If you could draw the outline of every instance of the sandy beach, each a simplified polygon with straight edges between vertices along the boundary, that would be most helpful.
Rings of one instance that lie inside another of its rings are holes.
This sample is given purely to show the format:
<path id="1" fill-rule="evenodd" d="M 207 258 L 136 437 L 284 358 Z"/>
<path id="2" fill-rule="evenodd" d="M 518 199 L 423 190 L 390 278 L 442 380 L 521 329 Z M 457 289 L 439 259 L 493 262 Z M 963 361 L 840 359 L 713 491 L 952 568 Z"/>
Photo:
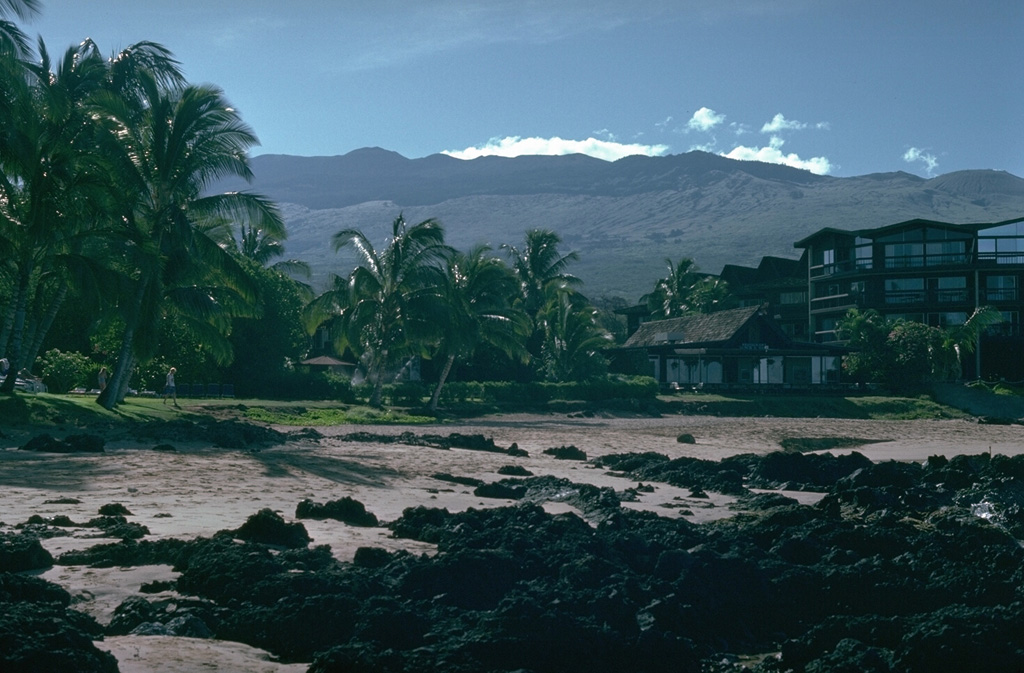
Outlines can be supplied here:
<path id="1" fill-rule="evenodd" d="M 322 427 L 323 439 L 294 442 L 255 451 L 227 450 L 165 438 L 176 450 L 154 450 L 152 444 L 124 440 L 108 443 L 104 453 L 63 455 L 19 451 L 26 436 L 8 436 L 0 453 L 0 516 L 5 531 L 35 515 L 87 521 L 105 504 L 121 503 L 131 512 L 130 521 L 145 525 L 151 533 L 146 539 L 192 538 L 239 527 L 251 514 L 267 507 L 294 521 L 296 504 L 305 499 L 324 502 L 348 496 L 361 502 L 382 521 L 396 520 L 406 508 L 421 505 L 457 511 L 506 505 L 512 501 L 475 497 L 472 487 L 437 478 L 438 474 L 497 482 L 502 466 L 516 465 L 536 475 L 547 475 L 622 490 L 638 484 L 582 461 L 558 460 L 542 451 L 570 444 L 584 451 L 589 459 L 608 454 L 645 451 L 715 460 L 743 453 L 763 454 L 778 450 L 785 439 L 842 438 L 849 445 L 832 453 L 858 451 L 874 461 L 925 461 L 929 456 L 985 453 L 1015 455 L 1024 451 L 1024 425 L 986 425 L 970 420 L 893 421 L 675 416 L 656 418 L 569 418 L 558 415 L 507 415 L 434 426 Z M 116 636 L 97 643 L 117 657 L 121 672 L 140 673 L 163 671 L 305 671 L 309 663 L 281 664 L 260 650 L 237 643 L 164 636 Z M 176 578 L 169 565 L 103 569 L 58 565 L 38 574 L 70 591 L 76 607 L 107 625 L 117 605 L 149 582 Z M 328 544 L 337 560 L 350 561 L 359 546 L 432 553 L 433 545 L 392 537 L 387 529 L 354 527 L 330 520 L 303 520 L 315 545 Z M 712 493 L 705 499 L 691 498 L 689 490 L 660 483 L 626 506 L 698 522 L 731 515 L 732 498 Z M 504 448 L 515 443 L 528 457 L 461 449 L 442 449 L 404 444 L 344 441 L 343 436 L 356 430 L 394 436 L 408 429 L 417 434 L 482 434 Z M 73 535 L 46 539 L 43 546 L 54 555 L 112 540 L 93 537 L 96 529 L 69 529 Z M 544 505 L 551 512 L 571 510 L 568 504 L 555 502 Z M 679 443 L 678 436 L 691 433 L 695 443 Z"/>

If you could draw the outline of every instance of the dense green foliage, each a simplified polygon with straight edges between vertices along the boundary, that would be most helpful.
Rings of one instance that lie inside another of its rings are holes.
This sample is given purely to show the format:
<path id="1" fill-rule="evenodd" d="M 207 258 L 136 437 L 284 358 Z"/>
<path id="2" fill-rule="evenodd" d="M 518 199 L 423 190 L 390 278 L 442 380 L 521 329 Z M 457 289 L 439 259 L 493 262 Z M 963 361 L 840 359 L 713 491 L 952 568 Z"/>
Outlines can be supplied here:
<path id="1" fill-rule="evenodd" d="M 40 359 L 40 367 L 44 384 L 50 392 L 59 393 L 65 393 L 79 386 L 85 386 L 89 375 L 91 371 L 89 358 L 75 352 L 62 352 L 55 349 L 45 353 Z"/>
<path id="2" fill-rule="evenodd" d="M 333 248 L 354 251 L 358 262 L 317 297 L 297 277 L 308 277 L 308 267 L 293 260 L 282 261 L 286 233 L 276 205 L 250 192 L 211 193 L 210 187 L 222 178 L 252 179 L 247 152 L 259 141 L 216 86 L 190 84 L 168 48 L 142 41 L 106 58 L 89 39 L 52 59 L 41 39 L 34 54 L 21 30 L 6 17 L 27 18 L 39 8 L 36 0 L 0 0 L 0 255 L 0 350 L 13 365 L 2 389 L 11 392 L 16 370 L 38 366 L 56 390 L 93 385 L 99 368 L 106 367 L 107 385 L 96 400 L 108 410 L 123 402 L 128 391 L 159 391 L 172 365 L 181 384 L 231 383 L 239 395 L 355 397 L 361 389 L 335 376 L 313 373 L 299 363 L 310 355 L 310 336 L 318 327 L 330 330 L 335 354 L 357 360 L 357 379 L 369 382 L 368 403 L 377 407 L 385 400 L 422 403 L 419 385 L 400 383 L 423 361 L 431 383 L 430 408 L 465 395 L 444 393 L 446 383 L 470 377 L 516 381 L 484 391 L 483 399 L 500 400 L 507 395 L 546 400 L 564 393 L 538 383 L 589 382 L 570 394 L 580 398 L 605 394 L 607 363 L 601 353 L 613 340 L 605 325 L 620 325 L 595 310 L 568 269 L 578 255 L 560 251 L 561 239 L 551 230 L 529 229 L 521 244 L 502 246 L 508 262 L 483 245 L 459 253 L 445 244 L 443 227 L 433 219 L 409 226 L 399 214 L 387 241 L 377 249 L 359 229 L 343 228 L 332 237 Z"/>
<path id="3" fill-rule="evenodd" d="M 989 307 L 980 307 L 962 324 L 941 329 L 912 321 L 887 319 L 874 310 L 861 311 L 852 308 L 838 326 L 838 334 L 855 351 L 844 358 L 843 368 L 853 381 L 881 383 L 895 391 L 914 391 L 931 381 L 957 380 L 961 377 L 963 370 L 963 357 L 975 352 L 978 340 L 983 330 L 1001 319 L 999 312 Z"/>
<path id="4" fill-rule="evenodd" d="M 693 260 L 689 258 L 682 258 L 677 265 L 670 259 L 665 260 L 668 272 L 666 276 L 657 280 L 652 291 L 641 298 L 641 302 L 646 304 L 654 319 L 663 319 L 672 318 L 691 313 L 706 313 L 730 307 L 727 284 L 719 278 L 699 272 Z"/>

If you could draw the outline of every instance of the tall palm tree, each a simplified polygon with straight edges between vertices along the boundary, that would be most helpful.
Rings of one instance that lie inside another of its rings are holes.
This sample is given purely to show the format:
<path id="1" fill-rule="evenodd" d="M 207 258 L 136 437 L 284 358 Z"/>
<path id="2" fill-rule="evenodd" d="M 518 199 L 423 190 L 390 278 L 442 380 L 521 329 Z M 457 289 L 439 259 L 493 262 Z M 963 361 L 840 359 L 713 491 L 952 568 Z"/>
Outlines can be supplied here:
<path id="1" fill-rule="evenodd" d="M 976 352 L 981 336 L 986 328 L 999 323 L 1003 320 L 1001 312 L 990 306 L 983 306 L 976 309 L 962 325 L 949 326 L 942 330 L 942 344 L 935 356 L 936 360 L 935 367 L 939 380 L 959 380 L 963 374 L 963 358 Z"/>
<path id="2" fill-rule="evenodd" d="M 3 108 L 0 117 L 0 233 L 7 262 L 3 270 L 11 275 L 12 298 L 5 310 L 0 342 L 13 366 L 1 389 L 8 392 L 13 389 L 15 372 L 29 365 L 68 290 L 70 267 L 83 271 L 83 238 L 103 219 L 111 188 L 101 157 L 95 152 L 97 127 L 87 108 L 91 97 L 104 86 L 106 67 L 91 41 L 68 49 L 58 63 L 52 63 L 43 41 L 39 41 L 39 63 L 22 63 L 17 67 L 3 67 Z"/>
<path id="3" fill-rule="evenodd" d="M 15 23 L 4 18 L 13 14 L 19 18 L 25 20 L 30 18 L 39 12 L 41 5 L 38 0 L 0 0 L 0 58 L 7 56 L 24 57 L 29 53 L 28 41 L 25 35 Z"/>
<path id="4" fill-rule="evenodd" d="M 548 286 L 553 284 L 573 289 L 581 284 L 581 280 L 565 271 L 569 265 L 578 259 L 578 254 L 574 251 L 563 255 L 557 250 L 562 238 L 550 230 L 532 229 L 526 232 L 524 245 L 521 249 L 510 245 L 503 245 L 512 259 L 513 269 L 519 282 L 522 307 L 532 318 L 544 307 L 548 297 Z"/>
<path id="5" fill-rule="evenodd" d="M 262 229 L 247 223 L 238 224 L 237 239 L 232 222 L 220 222 L 209 229 L 209 235 L 224 248 L 246 259 L 291 278 L 298 284 L 302 293 L 312 296 L 312 288 L 306 283 L 298 281 L 295 277 L 310 278 L 312 274 L 310 265 L 305 261 L 294 259 L 271 261 L 286 254 L 282 238 Z"/>
<path id="6" fill-rule="evenodd" d="M 313 327 L 327 321 L 335 324 L 335 347 L 342 352 L 347 346 L 364 362 L 369 379 L 374 385 L 370 401 L 371 406 L 380 406 L 385 374 L 396 366 L 425 351 L 438 310 L 436 291 L 440 272 L 439 263 L 447 252 L 443 229 L 438 221 L 431 219 L 409 226 L 401 214 L 392 223 L 391 237 L 379 251 L 360 230 L 348 229 L 337 232 L 331 239 L 335 250 L 352 247 L 360 262 L 345 279 L 336 279 L 335 285 L 315 299 L 307 309 L 308 323 Z"/>
<path id="7" fill-rule="evenodd" d="M 641 301 L 646 303 L 653 316 L 660 319 L 674 318 L 689 313 L 696 312 L 693 301 L 693 296 L 695 288 L 703 276 L 697 272 L 697 268 L 693 260 L 689 258 L 682 258 L 677 265 L 670 259 L 665 260 L 668 271 L 668 275 L 657 280 L 653 291 L 643 297 Z"/>
<path id="8" fill-rule="evenodd" d="M 223 318 L 254 298 L 251 284 L 237 262 L 204 232 L 208 223 L 222 219 L 249 222 L 283 237 L 284 226 L 276 206 L 261 196 L 245 192 L 204 195 L 211 182 L 230 176 L 252 179 L 247 152 L 259 140 L 225 99 L 220 89 L 210 86 L 168 87 L 147 68 L 125 82 L 125 90 L 137 93 L 137 98 L 122 94 L 105 99 L 102 114 L 117 140 L 117 155 L 125 198 L 123 208 L 126 264 L 132 272 L 121 310 L 125 326 L 117 364 L 110 381 L 97 402 L 112 409 L 123 397 L 136 361 L 150 358 L 156 350 L 161 315 L 171 306 L 194 317 L 194 326 L 214 338 L 226 324 Z M 218 295 L 210 291 L 215 287 L 227 290 Z"/>
<path id="9" fill-rule="evenodd" d="M 544 336 L 542 356 L 545 375 L 548 379 L 558 381 L 583 380 L 604 373 L 607 364 L 599 351 L 612 345 L 613 336 L 601 327 L 597 317 L 597 311 L 577 294 L 555 286 L 549 286 L 548 302 L 539 314 Z"/>
<path id="10" fill-rule="evenodd" d="M 465 253 L 454 252 L 448 257 L 439 288 L 441 322 L 437 326 L 440 332 L 436 356 L 443 358 L 444 364 L 429 404 L 431 410 L 437 409 L 442 389 L 457 359 L 471 357 L 481 345 L 488 344 L 510 356 L 522 358 L 526 356 L 524 341 L 529 332 L 529 320 L 523 312 L 512 307 L 511 298 L 515 296 L 517 281 L 503 261 L 490 255 L 491 247 L 480 245 Z"/>

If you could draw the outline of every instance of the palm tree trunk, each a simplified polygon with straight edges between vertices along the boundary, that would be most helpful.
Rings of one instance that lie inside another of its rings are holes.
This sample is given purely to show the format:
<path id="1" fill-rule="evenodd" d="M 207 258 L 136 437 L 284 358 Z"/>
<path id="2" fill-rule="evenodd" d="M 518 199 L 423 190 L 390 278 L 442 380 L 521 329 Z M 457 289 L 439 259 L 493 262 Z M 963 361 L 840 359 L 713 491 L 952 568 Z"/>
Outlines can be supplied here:
<path id="1" fill-rule="evenodd" d="M 66 281 L 62 281 L 57 293 L 39 322 L 27 351 L 26 361 L 30 362 L 34 362 L 51 327 L 66 297 L 70 287 Z"/>
<path id="2" fill-rule="evenodd" d="M 449 355 L 446 361 L 430 401 L 429 408 L 432 411 L 436 411 L 439 403 L 440 394 L 455 361 L 455 355 Z"/>
<path id="3" fill-rule="evenodd" d="M 122 390 L 126 391 L 134 363 L 132 352 L 134 337 L 134 324 L 126 327 L 122 338 L 122 342 L 117 361 L 106 387 L 99 395 L 96 400 L 98 404 L 111 411 L 124 397 Z"/>
<path id="4" fill-rule="evenodd" d="M 2 328 L 0 328 L 0 355 L 5 357 L 8 350 L 8 343 L 11 337 L 16 309 L 16 304 L 13 302 L 6 308 Z"/>
<path id="5" fill-rule="evenodd" d="M 387 350 L 381 353 L 381 357 L 374 362 L 370 370 L 373 377 L 373 382 L 374 386 L 370 401 L 370 406 L 377 408 L 382 406 L 381 402 L 383 385 L 383 372 L 384 364 L 387 360 Z"/>
<path id="6" fill-rule="evenodd" d="M 151 273 L 144 272 L 138 283 L 131 311 L 125 314 L 126 324 L 122 337 L 122 342 L 117 361 L 107 386 L 97 398 L 96 402 L 105 408 L 111 410 L 124 400 L 132 372 L 135 366 L 134 349 L 135 333 L 140 320 L 140 314 Z"/>
<path id="7" fill-rule="evenodd" d="M 10 368 L 7 376 L 0 387 L 0 392 L 7 393 L 13 392 L 18 372 L 22 368 L 21 359 L 21 354 L 23 339 L 23 333 L 27 314 L 28 292 L 29 283 L 31 274 L 28 270 L 22 270 L 20 276 L 12 329 L 12 335 L 8 359 Z"/>

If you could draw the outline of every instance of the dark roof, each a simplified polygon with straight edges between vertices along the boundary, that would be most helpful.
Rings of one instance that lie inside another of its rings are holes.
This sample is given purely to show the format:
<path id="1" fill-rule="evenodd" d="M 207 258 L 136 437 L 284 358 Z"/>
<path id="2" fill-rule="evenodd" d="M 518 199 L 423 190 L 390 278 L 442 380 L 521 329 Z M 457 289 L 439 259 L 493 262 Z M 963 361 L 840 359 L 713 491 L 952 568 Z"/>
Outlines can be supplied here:
<path id="1" fill-rule="evenodd" d="M 653 321 L 642 324 L 634 334 L 623 344 L 623 348 L 641 348 L 666 344 L 663 334 L 678 335 L 672 342 L 676 345 L 712 344 L 728 341 L 749 321 L 762 310 L 760 306 L 752 306 L 706 314 L 692 314 L 670 319 Z"/>
<path id="2" fill-rule="evenodd" d="M 352 363 L 350 363 L 339 360 L 330 356 L 320 356 L 302 361 L 300 364 L 304 365 L 319 366 L 356 366 Z"/>
<path id="3" fill-rule="evenodd" d="M 763 280 L 777 280 L 783 278 L 789 278 L 798 277 L 802 279 L 806 279 L 806 269 L 803 259 L 792 259 L 773 256 L 764 256 L 761 261 L 758 268 L 758 272 Z"/>
<path id="4" fill-rule="evenodd" d="M 977 232 L 983 229 L 1024 221 L 1024 218 L 1017 218 L 991 223 L 968 223 L 958 224 L 917 218 L 893 224 L 872 228 L 854 229 L 846 230 L 829 227 L 824 228 L 794 243 L 794 248 L 807 248 L 812 240 L 825 234 L 832 234 L 850 237 L 860 236 L 870 238 L 906 228 L 912 228 L 925 226 L 930 227 L 956 229 Z"/>
<path id="5" fill-rule="evenodd" d="M 758 279 L 758 269 L 749 267 L 731 264 L 725 264 L 719 276 L 732 286 L 743 286 L 756 283 Z"/>

